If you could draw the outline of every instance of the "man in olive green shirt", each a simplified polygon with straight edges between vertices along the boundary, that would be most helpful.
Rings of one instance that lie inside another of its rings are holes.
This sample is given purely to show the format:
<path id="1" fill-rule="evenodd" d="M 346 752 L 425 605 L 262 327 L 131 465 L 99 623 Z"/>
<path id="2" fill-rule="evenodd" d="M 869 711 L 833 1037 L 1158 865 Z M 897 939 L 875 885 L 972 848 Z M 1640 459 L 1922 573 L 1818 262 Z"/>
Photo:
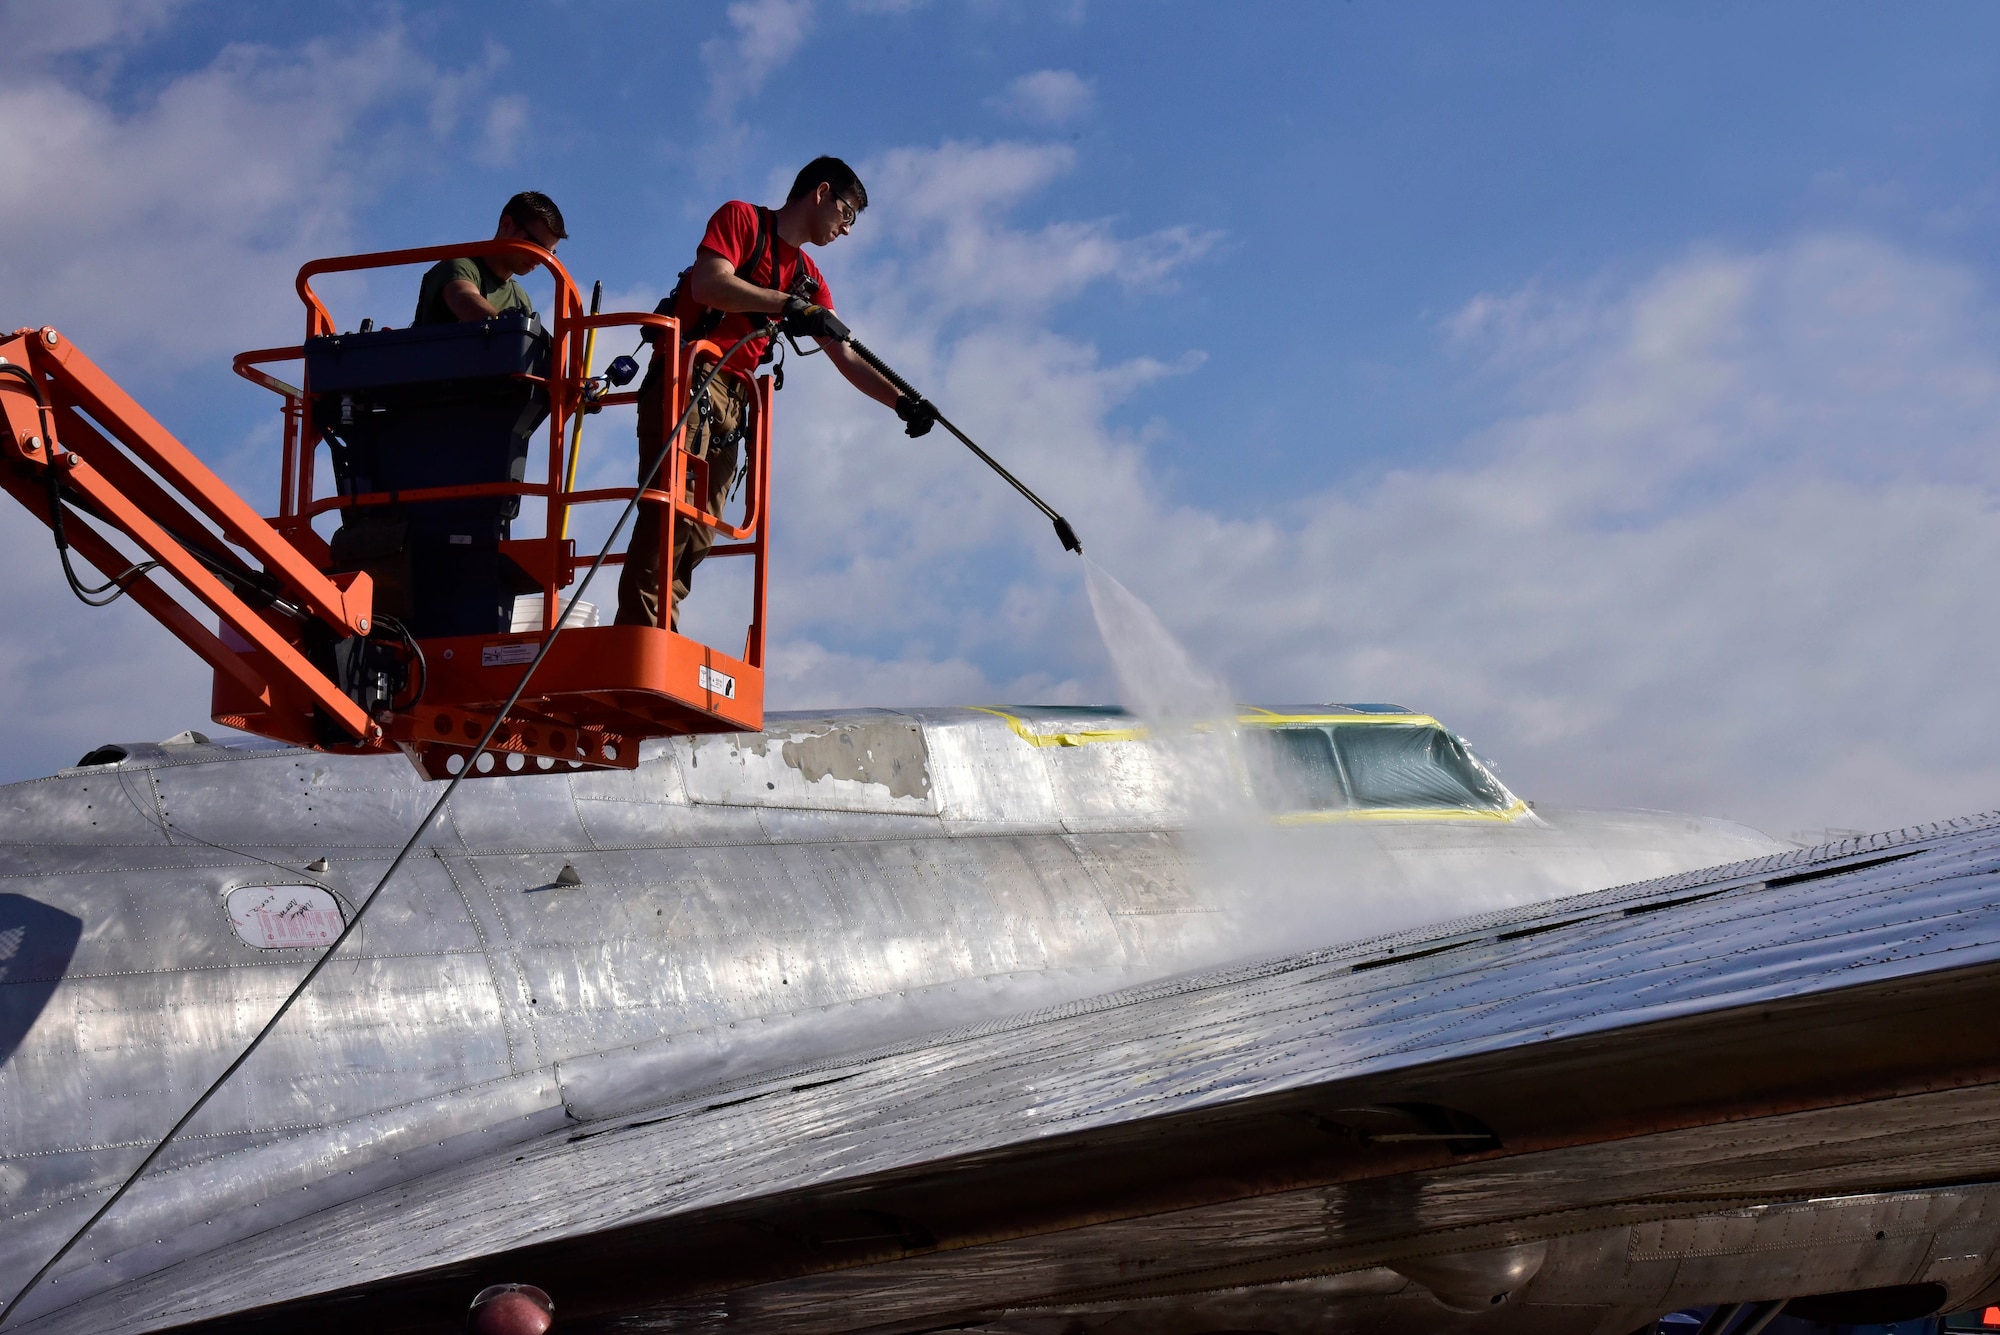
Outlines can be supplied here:
<path id="1" fill-rule="evenodd" d="M 484 321 L 509 310 L 533 311 L 528 296 L 513 278 L 536 267 L 528 258 L 499 257 L 444 259 L 427 271 L 422 282 L 413 325 Z M 531 190 L 514 195 L 503 209 L 494 238 L 527 241 L 551 252 L 566 235 L 560 211 L 546 195 Z"/>

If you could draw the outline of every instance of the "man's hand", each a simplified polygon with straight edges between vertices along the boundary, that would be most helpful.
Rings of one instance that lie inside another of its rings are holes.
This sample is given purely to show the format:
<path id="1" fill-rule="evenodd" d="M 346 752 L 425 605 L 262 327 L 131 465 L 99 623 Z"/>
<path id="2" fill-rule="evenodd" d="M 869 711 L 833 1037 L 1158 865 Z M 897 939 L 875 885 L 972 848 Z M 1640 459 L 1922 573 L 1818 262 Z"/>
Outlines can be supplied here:
<path id="1" fill-rule="evenodd" d="M 918 438 L 928 433 L 936 423 L 939 415 L 935 406 L 926 399 L 912 394 L 905 394 L 900 397 L 895 406 L 895 412 L 906 424 L 906 435 L 912 438 Z"/>
<path id="2" fill-rule="evenodd" d="M 808 337 L 832 339 L 837 342 L 845 342 L 851 337 L 851 331 L 831 310 L 794 296 L 787 298 L 781 317 L 781 327 L 784 332 L 795 337 Z"/>

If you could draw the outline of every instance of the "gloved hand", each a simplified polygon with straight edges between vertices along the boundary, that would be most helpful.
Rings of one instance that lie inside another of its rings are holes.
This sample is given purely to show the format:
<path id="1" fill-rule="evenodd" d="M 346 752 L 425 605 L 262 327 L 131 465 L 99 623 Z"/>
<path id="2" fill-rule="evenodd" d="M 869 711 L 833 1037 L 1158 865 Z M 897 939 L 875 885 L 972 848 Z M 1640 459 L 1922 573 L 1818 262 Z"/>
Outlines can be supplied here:
<path id="1" fill-rule="evenodd" d="M 906 424 L 906 435 L 912 438 L 918 438 L 928 433 L 936 423 L 939 415 L 935 406 L 926 399 L 912 394 L 903 394 L 895 406 L 896 413 Z"/>
<path id="2" fill-rule="evenodd" d="M 828 338 L 845 342 L 851 335 L 851 330 L 829 309 L 806 301 L 796 296 L 788 297 L 780 318 L 782 331 L 795 337 Z"/>

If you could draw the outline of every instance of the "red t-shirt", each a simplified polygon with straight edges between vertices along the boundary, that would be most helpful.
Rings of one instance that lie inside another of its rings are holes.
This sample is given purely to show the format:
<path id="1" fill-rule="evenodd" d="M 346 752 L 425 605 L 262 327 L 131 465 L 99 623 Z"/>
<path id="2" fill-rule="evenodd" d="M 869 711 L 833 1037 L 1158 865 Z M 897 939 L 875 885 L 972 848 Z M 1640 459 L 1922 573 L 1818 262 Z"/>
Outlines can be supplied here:
<path id="1" fill-rule="evenodd" d="M 777 236 L 774 219 L 761 257 L 757 253 L 758 212 L 756 206 L 736 199 L 725 204 L 712 215 L 698 250 L 721 256 L 743 280 L 772 290 L 789 291 L 799 275 L 799 266 L 820 284 L 815 302 L 832 310 L 834 303 L 823 276 L 809 256 Z M 726 369 L 752 379 L 770 339 L 760 336 L 751 338 L 726 364 Z M 706 338 L 725 350 L 750 328 L 750 316 L 730 312 Z M 694 301 L 691 292 L 684 291 L 673 313 L 685 331 L 706 309 Z"/>

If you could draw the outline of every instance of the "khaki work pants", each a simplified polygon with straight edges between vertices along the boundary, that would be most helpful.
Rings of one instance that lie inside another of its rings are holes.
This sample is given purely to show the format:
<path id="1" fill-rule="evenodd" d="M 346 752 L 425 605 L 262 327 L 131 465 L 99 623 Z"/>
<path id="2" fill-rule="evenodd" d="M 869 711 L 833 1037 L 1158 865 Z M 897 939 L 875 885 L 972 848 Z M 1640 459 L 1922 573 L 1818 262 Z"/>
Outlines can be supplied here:
<path id="1" fill-rule="evenodd" d="M 704 509 L 720 516 L 736 472 L 741 451 L 740 429 L 746 424 L 748 389 L 740 378 L 724 373 L 710 378 L 706 392 L 707 410 L 691 412 L 683 438 L 688 454 L 707 460 L 709 492 Z M 660 625 L 659 548 L 663 507 L 640 504 L 619 583 L 619 607 L 615 624 L 654 626 Z M 676 526 L 673 559 L 673 625 L 677 627 L 680 604 L 688 596 L 693 572 L 714 543 L 713 530 L 683 517 Z M 663 420 L 659 405 L 660 360 L 656 357 L 642 383 L 638 407 L 639 470 L 641 475 L 659 449 L 670 422 Z M 661 490 L 673 462 L 668 458 L 656 474 L 654 487 Z M 702 505 L 690 474 L 685 500 Z M 706 366 L 697 364 L 694 376 L 705 375 Z"/>

